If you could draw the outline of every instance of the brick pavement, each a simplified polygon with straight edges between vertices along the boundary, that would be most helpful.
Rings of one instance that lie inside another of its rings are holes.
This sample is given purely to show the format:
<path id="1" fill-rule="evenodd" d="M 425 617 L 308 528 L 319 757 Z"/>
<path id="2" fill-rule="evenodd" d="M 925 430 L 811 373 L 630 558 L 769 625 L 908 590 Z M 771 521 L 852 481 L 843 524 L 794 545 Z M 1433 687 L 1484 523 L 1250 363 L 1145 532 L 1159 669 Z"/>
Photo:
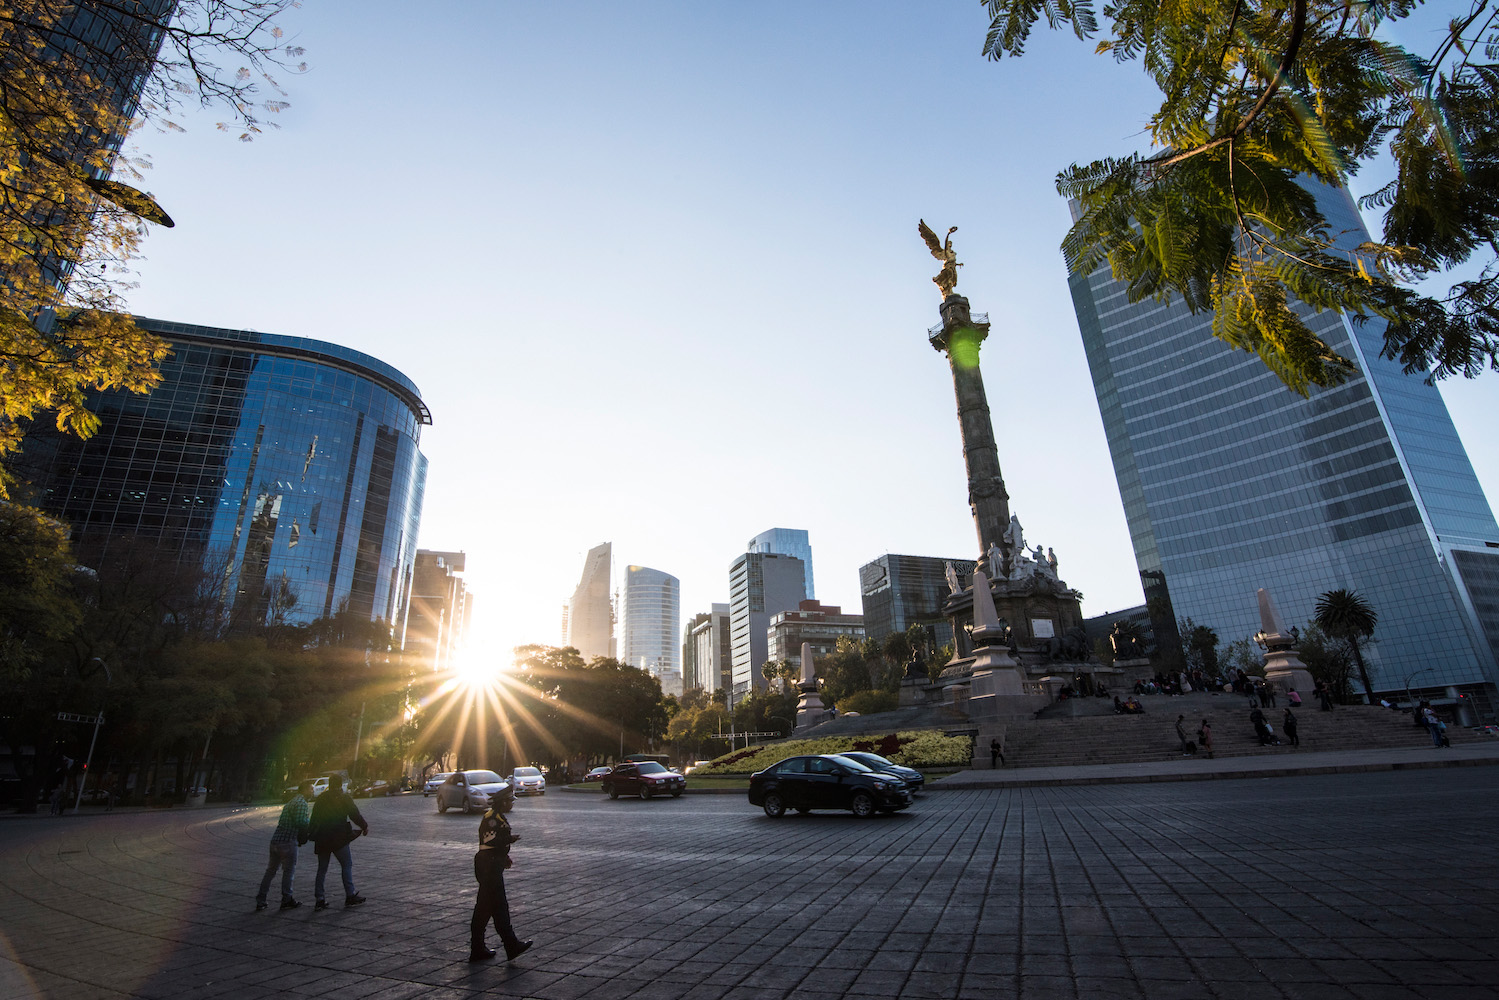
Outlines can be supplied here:
<path id="1" fill-rule="evenodd" d="M 206 997 L 467 998 L 478 994 L 570 1000 L 780 1000 L 784 998 L 1208 998 L 1398 1000 L 1499 997 L 1499 859 L 1491 834 L 1499 817 L 1499 767 L 1468 767 L 1287 778 L 968 790 L 926 795 L 907 813 L 862 822 L 842 813 L 768 820 L 735 795 L 611 802 L 600 795 L 554 795 L 520 802 L 512 818 L 522 839 L 509 883 L 517 927 L 538 946 L 513 965 L 466 964 L 474 818 L 435 814 L 431 799 L 409 796 L 363 805 L 375 832 L 354 844 L 357 883 L 371 902 L 357 909 L 252 912 L 275 808 L 178 811 L 17 820 L 0 824 L 0 998 Z M 314 860 L 305 850 L 297 876 L 298 894 L 310 900 Z"/>

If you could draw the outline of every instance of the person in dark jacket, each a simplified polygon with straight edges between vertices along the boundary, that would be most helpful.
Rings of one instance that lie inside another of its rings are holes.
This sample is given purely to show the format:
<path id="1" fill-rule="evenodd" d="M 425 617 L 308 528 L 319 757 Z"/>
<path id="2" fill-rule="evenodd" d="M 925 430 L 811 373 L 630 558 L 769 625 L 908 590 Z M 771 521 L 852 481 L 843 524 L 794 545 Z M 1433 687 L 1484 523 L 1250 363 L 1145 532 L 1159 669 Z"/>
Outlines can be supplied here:
<path id="1" fill-rule="evenodd" d="M 486 926 L 492 920 L 504 946 L 507 960 L 513 960 L 532 946 L 533 940 L 521 940 L 515 934 L 511 924 L 503 874 L 513 864 L 510 854 L 511 845 L 518 840 L 505 816 L 514 806 L 514 792 L 508 787 L 492 796 L 489 808 L 481 818 L 479 830 L 479 848 L 474 858 L 474 872 L 479 887 L 471 922 L 471 950 L 469 961 L 476 962 L 493 958 L 496 952 L 485 945 Z"/>
<path id="2" fill-rule="evenodd" d="M 325 879 L 332 858 L 336 857 L 340 864 L 346 908 L 362 904 L 366 898 L 356 892 L 352 876 L 352 856 L 348 845 L 359 836 L 368 834 L 369 826 L 352 799 L 343 789 L 341 776 L 332 775 L 327 789 L 317 798 L 311 810 L 309 838 L 314 842 L 318 863 L 315 885 L 316 909 L 321 910 L 329 907 L 325 894 Z M 350 820 L 360 828 L 359 834 L 354 832 Z"/>
<path id="3" fill-rule="evenodd" d="M 1284 711 L 1283 722 L 1283 728 L 1293 747 L 1299 746 L 1298 727 L 1297 719 L 1288 706 Z"/>

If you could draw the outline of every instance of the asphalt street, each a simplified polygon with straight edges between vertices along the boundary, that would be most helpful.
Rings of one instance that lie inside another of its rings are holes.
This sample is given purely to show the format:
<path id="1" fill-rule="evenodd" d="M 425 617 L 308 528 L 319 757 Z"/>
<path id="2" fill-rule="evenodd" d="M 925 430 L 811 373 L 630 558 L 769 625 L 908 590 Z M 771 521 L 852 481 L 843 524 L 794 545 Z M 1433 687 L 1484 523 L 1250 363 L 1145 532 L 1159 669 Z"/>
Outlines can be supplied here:
<path id="1" fill-rule="evenodd" d="M 856 998 L 1338 998 L 1376 1000 L 1499 998 L 1499 767 L 1453 769 L 1163 783 L 928 792 L 909 812 L 865 820 L 834 813 L 768 819 L 737 795 L 618 801 L 559 790 L 519 802 L 511 818 L 520 837 L 508 883 L 516 929 L 538 944 L 513 964 L 466 962 L 477 817 L 436 814 L 434 800 L 412 795 L 362 804 L 373 832 L 354 844 L 356 884 L 370 902 L 347 911 L 330 872 L 331 910 L 310 907 L 315 860 L 306 848 L 295 879 L 302 909 L 255 913 L 252 904 L 277 809 L 183 809 L 0 822 L 0 997 L 70 999 L 203 997 L 454 998 L 485 994 L 554 1000 Z"/>

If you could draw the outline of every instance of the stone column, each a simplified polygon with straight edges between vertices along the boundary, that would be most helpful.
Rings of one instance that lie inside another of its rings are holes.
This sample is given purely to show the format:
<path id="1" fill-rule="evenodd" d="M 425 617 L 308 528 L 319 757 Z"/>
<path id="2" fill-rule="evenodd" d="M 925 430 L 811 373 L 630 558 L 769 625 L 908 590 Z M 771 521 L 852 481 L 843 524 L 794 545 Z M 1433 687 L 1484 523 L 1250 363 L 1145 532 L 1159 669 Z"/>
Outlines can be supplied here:
<path id="1" fill-rule="evenodd" d="M 992 543 L 1004 553 L 1006 575 L 1010 570 L 1011 554 L 1002 540 L 1010 519 L 1007 493 L 1001 474 L 990 414 L 979 364 L 980 346 L 988 335 L 989 324 L 985 318 L 974 321 L 966 297 L 951 292 L 940 305 L 941 326 L 930 331 L 929 339 L 935 349 L 947 356 L 952 372 L 968 480 L 969 501 L 976 528 L 980 564 Z"/>

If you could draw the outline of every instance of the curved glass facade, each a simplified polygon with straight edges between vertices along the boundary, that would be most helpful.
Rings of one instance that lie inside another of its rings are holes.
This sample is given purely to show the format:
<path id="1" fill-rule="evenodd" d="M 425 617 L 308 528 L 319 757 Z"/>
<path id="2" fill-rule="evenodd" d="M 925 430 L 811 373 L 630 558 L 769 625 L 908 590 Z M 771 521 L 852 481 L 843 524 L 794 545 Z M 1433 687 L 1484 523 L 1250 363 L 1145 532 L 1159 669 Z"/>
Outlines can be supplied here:
<path id="1" fill-rule="evenodd" d="M 174 353 L 160 366 L 164 382 L 150 395 L 101 392 L 89 404 L 103 422 L 98 434 L 84 442 L 40 426 L 29 433 L 17 472 L 27 482 L 30 501 L 73 525 L 80 554 L 85 559 L 126 538 L 145 539 L 222 577 L 224 602 L 232 623 L 245 627 L 274 621 L 305 622 L 341 609 L 398 622 L 405 614 L 423 499 L 427 460 L 419 452 L 420 429 L 431 420 L 415 385 L 397 370 L 359 351 L 303 338 L 195 326 L 136 317 L 139 325 L 171 341 Z"/>

